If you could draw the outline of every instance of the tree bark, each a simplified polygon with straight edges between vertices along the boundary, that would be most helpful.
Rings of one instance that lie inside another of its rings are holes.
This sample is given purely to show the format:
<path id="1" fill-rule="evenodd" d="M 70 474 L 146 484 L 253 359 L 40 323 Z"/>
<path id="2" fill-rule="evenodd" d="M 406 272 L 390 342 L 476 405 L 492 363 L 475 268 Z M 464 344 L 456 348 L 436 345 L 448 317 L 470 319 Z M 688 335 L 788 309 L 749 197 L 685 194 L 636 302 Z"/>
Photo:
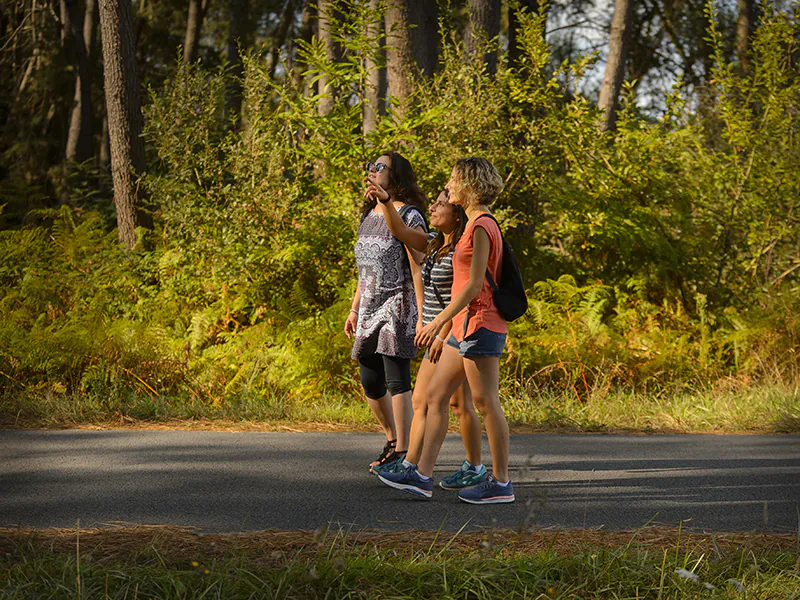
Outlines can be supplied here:
<path id="1" fill-rule="evenodd" d="M 70 115 L 65 155 L 66 160 L 82 162 L 91 157 L 93 153 L 93 128 L 91 60 L 94 54 L 94 40 L 96 36 L 96 18 L 97 0 L 86 0 L 83 18 L 82 33 L 78 32 L 76 19 L 71 19 L 74 39 L 74 58 L 76 62 L 76 75 L 72 109 Z"/>
<path id="2" fill-rule="evenodd" d="M 332 33 L 332 29 L 335 16 L 334 11 L 333 0 L 318 0 L 318 36 L 324 46 L 327 60 L 332 61 L 336 60 L 336 48 Z M 322 73 L 318 80 L 318 88 L 320 96 L 318 109 L 319 115 L 325 116 L 331 113 L 334 106 L 334 89 L 329 85 L 327 74 Z"/>
<path id="3" fill-rule="evenodd" d="M 233 78 L 228 93 L 227 104 L 228 110 L 241 115 L 242 107 L 242 80 L 244 72 L 240 48 L 245 49 L 249 46 L 248 32 L 249 0 L 230 0 L 230 14 L 227 56 Z"/>
<path id="4" fill-rule="evenodd" d="M 129 249 L 137 242 L 135 230 L 138 227 L 152 228 L 151 216 L 143 209 L 144 198 L 138 187 L 137 176 L 145 171 L 144 149 L 141 136 L 142 128 L 142 116 L 140 104 L 138 70 L 132 16 L 131 0 L 103 0 L 100 4 L 100 20 L 104 67 L 105 93 L 108 121 L 112 169 L 119 241 Z"/>
<path id="5" fill-rule="evenodd" d="M 522 54 L 522 50 L 519 46 L 519 25 L 518 10 L 509 6 L 508 11 L 508 63 L 509 67 L 516 67 L 519 63 Z M 525 9 L 527 13 L 538 14 L 540 6 L 539 0 L 520 0 L 519 5 L 520 9 Z M 549 3 L 546 9 L 549 12 Z"/>
<path id="6" fill-rule="evenodd" d="M 304 9 L 300 27 L 298 34 L 299 39 L 309 45 L 313 40 L 314 21 L 315 5 L 311 2 L 307 2 Z M 305 85 L 304 82 L 304 71 L 307 66 L 302 61 L 295 59 L 292 71 L 292 78 L 295 89 L 302 90 L 307 98 L 312 92 L 308 78 L 305 78 Z"/>
<path id="7" fill-rule="evenodd" d="M 275 73 L 280 56 L 281 49 L 286 42 L 290 27 L 295 14 L 296 6 L 296 0 L 286 0 L 281 16 L 280 20 L 275 29 L 272 39 L 268 71 L 270 79 L 274 78 Z"/>
<path id="8" fill-rule="evenodd" d="M 618 107 L 619 95 L 625 75 L 625 67 L 632 20 L 632 0 L 616 0 L 614 14 L 611 27 L 608 58 L 597 107 L 604 113 L 600 123 L 601 130 L 614 130 L 616 123 L 616 115 Z"/>
<path id="9" fill-rule="evenodd" d="M 202 27 L 208 7 L 208 0 L 189 0 L 189 7 L 185 37 L 183 48 L 183 61 L 187 64 L 192 64 L 197 60 L 197 56 Z"/>
<path id="10" fill-rule="evenodd" d="M 385 23 L 387 42 L 387 69 L 389 94 L 394 98 L 395 104 L 394 108 L 397 115 L 400 119 L 405 115 L 406 107 L 406 101 L 411 92 L 411 85 L 408 74 L 412 60 L 412 56 L 409 33 L 409 0 L 390 0 L 386 10 Z"/>
<path id="11" fill-rule="evenodd" d="M 740 69 L 744 73 L 750 73 L 750 39 L 754 31 L 755 25 L 755 0 L 737 0 L 738 13 L 736 39 L 736 52 Z"/>
<path id="12" fill-rule="evenodd" d="M 378 116 L 384 112 L 384 100 L 386 92 L 386 69 L 379 64 L 378 56 L 366 56 L 366 69 L 368 73 L 363 108 L 363 134 L 369 134 L 377 129 Z M 384 24 L 381 18 L 368 26 L 367 35 L 370 40 L 374 40 L 371 47 L 378 48 L 384 46 L 382 36 Z M 380 0 L 370 0 L 369 5 L 370 14 L 377 15 Z"/>
<path id="13" fill-rule="evenodd" d="M 465 33 L 465 44 L 468 56 L 474 59 L 481 40 L 488 41 L 497 37 L 499 33 L 501 0 L 468 0 L 469 20 Z M 492 75 L 496 73 L 497 61 L 497 51 L 492 51 L 484 55 L 484 60 L 487 72 Z"/>
<path id="14" fill-rule="evenodd" d="M 438 42 L 439 38 L 438 27 L 438 5 L 434 0 L 424 1 L 409 1 L 409 21 L 413 26 L 409 31 L 409 37 L 414 59 L 419 70 L 424 75 L 430 77 L 435 71 L 438 60 Z"/>

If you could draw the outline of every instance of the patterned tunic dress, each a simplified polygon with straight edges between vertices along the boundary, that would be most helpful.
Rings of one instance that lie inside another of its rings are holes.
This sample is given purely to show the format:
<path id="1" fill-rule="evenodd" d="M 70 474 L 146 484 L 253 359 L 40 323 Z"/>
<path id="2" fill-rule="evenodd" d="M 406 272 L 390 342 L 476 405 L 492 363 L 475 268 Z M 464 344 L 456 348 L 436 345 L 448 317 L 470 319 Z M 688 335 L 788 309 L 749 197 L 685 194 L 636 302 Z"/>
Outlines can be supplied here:
<path id="1" fill-rule="evenodd" d="M 354 344 L 351 356 L 355 361 L 363 356 L 375 353 L 402 358 L 415 358 L 418 350 L 414 343 L 415 331 L 418 313 L 410 267 L 404 245 L 390 233 L 384 217 L 373 210 L 368 213 L 359 226 L 355 251 L 361 296 Z M 419 211 L 412 207 L 404 213 L 403 220 L 410 228 L 425 227 L 425 220 Z"/>

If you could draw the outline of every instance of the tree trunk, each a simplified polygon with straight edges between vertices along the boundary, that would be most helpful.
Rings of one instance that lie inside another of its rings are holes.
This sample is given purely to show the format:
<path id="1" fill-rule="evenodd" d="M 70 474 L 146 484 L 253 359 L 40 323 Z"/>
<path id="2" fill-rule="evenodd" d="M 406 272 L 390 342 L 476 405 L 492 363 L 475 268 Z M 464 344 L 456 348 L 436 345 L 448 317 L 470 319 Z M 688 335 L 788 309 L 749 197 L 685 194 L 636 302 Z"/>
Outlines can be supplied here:
<path id="1" fill-rule="evenodd" d="M 408 3 L 409 9 L 409 21 L 414 26 L 409 31 L 409 37 L 415 62 L 421 73 L 426 76 L 431 77 L 435 71 L 438 60 L 438 42 L 439 38 L 438 27 L 438 7 L 436 1 L 413 1 Z"/>
<path id="2" fill-rule="evenodd" d="M 313 41 L 314 20 L 315 6 L 313 2 L 307 2 L 304 9 L 300 27 L 298 34 L 299 39 L 309 44 Z M 301 61 L 295 58 L 292 73 L 292 77 L 294 86 L 298 91 L 302 89 L 303 93 L 307 97 L 312 94 L 309 78 L 304 77 L 304 72 L 307 65 Z"/>
<path id="3" fill-rule="evenodd" d="M 324 46 L 327 60 L 332 61 L 336 60 L 336 51 L 335 44 L 332 33 L 333 22 L 335 17 L 334 12 L 333 0 L 318 0 L 318 36 Z M 332 112 L 334 105 L 334 91 L 328 82 L 328 76 L 322 72 L 318 80 L 318 88 L 320 96 L 318 110 L 320 116 L 325 116 Z"/>
<path id="4" fill-rule="evenodd" d="M 241 115 L 242 105 L 242 79 L 244 74 L 243 65 L 240 49 L 245 49 L 249 46 L 248 31 L 249 5 L 248 0 L 230 0 L 230 14 L 227 56 L 233 79 L 228 91 L 227 106 L 229 111 Z"/>
<path id="5" fill-rule="evenodd" d="M 384 112 L 383 102 L 386 92 L 386 69 L 379 64 L 378 56 L 366 56 L 366 69 L 368 73 L 363 108 L 363 131 L 365 135 L 377 129 L 378 116 Z M 374 42 L 370 43 L 373 48 L 381 48 L 384 44 L 382 35 L 384 24 L 382 18 L 368 25 L 367 37 Z M 377 15 L 380 0 L 369 0 L 369 10 L 371 15 Z"/>
<path id="6" fill-rule="evenodd" d="M 100 20 L 104 66 L 105 94 L 107 109 L 115 205 L 117 210 L 118 235 L 120 242 L 128 248 L 132 248 L 136 242 L 136 227 L 152 228 L 151 216 L 144 211 L 143 197 L 138 188 L 137 176 L 145 171 L 144 149 L 141 136 L 142 128 L 142 115 L 140 106 L 138 69 L 135 58 L 136 54 L 133 26 L 131 0 L 103 0 L 100 4 Z"/>
<path id="7" fill-rule="evenodd" d="M 632 21 L 632 0 L 615 0 L 615 10 L 611 27 L 608 58 L 601 90 L 599 95 L 598 106 L 604 113 L 600 123 L 601 130 L 611 130 L 615 128 L 619 96 L 625 73 L 625 65 Z"/>
<path id="8" fill-rule="evenodd" d="M 509 6 L 508 11 L 508 66 L 513 68 L 517 66 L 521 57 L 522 51 L 519 45 L 519 27 L 518 10 Z M 538 0 L 520 0 L 519 5 L 520 9 L 525 8 L 527 13 L 538 14 L 540 5 Z M 545 9 L 549 12 L 549 3 Z"/>
<path id="9" fill-rule="evenodd" d="M 75 50 L 74 55 L 76 62 L 76 75 L 73 102 L 69 123 L 65 155 L 66 160 L 81 162 L 91 157 L 93 153 L 93 128 L 91 60 L 94 53 L 94 40 L 96 36 L 96 18 L 97 0 L 86 0 L 83 18 L 82 36 L 78 34 L 77 20 L 72 19 L 72 24 Z"/>
<path id="10" fill-rule="evenodd" d="M 501 0 L 468 0 L 469 20 L 465 33 L 465 44 L 468 56 L 474 59 L 480 42 L 491 41 L 499 35 Z M 497 60 L 497 52 L 493 51 L 486 54 L 484 58 L 486 69 L 489 74 L 496 74 Z"/>
<path id="11" fill-rule="evenodd" d="M 744 73 L 750 73 L 750 39 L 754 31 L 755 13 L 755 0 L 737 0 L 738 12 L 736 39 L 736 52 L 739 63 L 740 70 Z"/>
<path id="12" fill-rule="evenodd" d="M 183 61 L 187 64 L 192 64 L 197 60 L 197 56 L 202 27 L 208 7 L 208 0 L 189 0 L 189 7 L 185 37 L 183 48 Z"/>
<path id="13" fill-rule="evenodd" d="M 272 40 L 270 55 L 270 60 L 268 70 L 270 79 L 274 78 L 275 73 L 280 56 L 281 49 L 286 42 L 290 27 L 295 14 L 296 6 L 295 0 L 286 0 L 281 16 L 280 20 L 276 27 Z"/>
<path id="14" fill-rule="evenodd" d="M 386 12 L 385 23 L 387 42 L 387 61 L 388 89 L 389 93 L 394 99 L 394 108 L 398 118 L 402 118 L 406 110 L 405 102 L 411 91 L 411 86 L 408 74 L 412 59 L 409 32 L 409 0 L 390 0 Z"/>

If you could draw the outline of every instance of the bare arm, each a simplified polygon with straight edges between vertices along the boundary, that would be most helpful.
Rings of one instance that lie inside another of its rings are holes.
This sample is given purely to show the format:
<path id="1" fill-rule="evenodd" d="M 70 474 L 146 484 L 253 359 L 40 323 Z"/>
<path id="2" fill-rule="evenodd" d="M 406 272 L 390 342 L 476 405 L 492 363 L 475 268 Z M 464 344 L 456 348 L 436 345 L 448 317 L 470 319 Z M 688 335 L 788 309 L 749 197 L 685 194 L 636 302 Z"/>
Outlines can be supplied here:
<path id="1" fill-rule="evenodd" d="M 417 336 L 416 342 L 418 346 L 425 347 L 429 346 L 439 331 L 449 321 L 471 302 L 481 291 L 488 263 L 490 247 L 490 240 L 488 235 L 482 227 L 475 227 L 473 235 L 473 255 L 470 267 L 470 274 L 468 283 L 464 288 L 439 315 L 420 332 Z"/>
<path id="2" fill-rule="evenodd" d="M 360 289 L 360 280 L 357 285 L 354 297 L 351 306 L 351 308 L 345 323 L 344 330 L 345 335 L 349 338 L 356 333 L 358 313 L 360 308 L 360 298 L 361 294 Z"/>
<path id="3" fill-rule="evenodd" d="M 409 248 L 423 254 L 426 250 L 428 241 L 427 233 L 421 229 L 408 227 L 403 221 L 395 207 L 393 202 L 388 201 L 384 203 L 389 197 L 389 193 L 382 187 L 374 182 L 370 177 L 366 177 L 369 184 L 366 194 L 378 200 L 382 204 L 383 212 L 388 228 L 392 234 Z M 424 254 L 416 259 L 418 263 L 422 262 Z"/>
<path id="4" fill-rule="evenodd" d="M 420 264 L 416 262 L 413 256 L 413 251 L 406 247 L 406 251 L 409 258 L 411 272 L 414 288 L 415 296 L 418 309 L 418 322 L 421 326 L 422 313 L 424 300 L 424 286 L 422 278 L 422 272 Z"/>

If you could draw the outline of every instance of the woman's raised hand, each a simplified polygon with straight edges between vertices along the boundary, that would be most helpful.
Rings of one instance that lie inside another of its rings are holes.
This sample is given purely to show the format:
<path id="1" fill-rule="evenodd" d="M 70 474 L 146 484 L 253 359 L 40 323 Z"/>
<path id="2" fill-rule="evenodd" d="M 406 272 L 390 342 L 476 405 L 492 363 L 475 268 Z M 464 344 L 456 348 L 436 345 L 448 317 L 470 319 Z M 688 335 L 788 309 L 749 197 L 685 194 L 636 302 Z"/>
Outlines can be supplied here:
<path id="1" fill-rule="evenodd" d="M 376 200 L 381 201 L 385 201 L 389 199 L 389 194 L 382 186 L 378 184 L 368 175 L 364 178 L 368 185 L 367 189 L 364 195 L 366 197 L 368 196 Z"/>

